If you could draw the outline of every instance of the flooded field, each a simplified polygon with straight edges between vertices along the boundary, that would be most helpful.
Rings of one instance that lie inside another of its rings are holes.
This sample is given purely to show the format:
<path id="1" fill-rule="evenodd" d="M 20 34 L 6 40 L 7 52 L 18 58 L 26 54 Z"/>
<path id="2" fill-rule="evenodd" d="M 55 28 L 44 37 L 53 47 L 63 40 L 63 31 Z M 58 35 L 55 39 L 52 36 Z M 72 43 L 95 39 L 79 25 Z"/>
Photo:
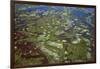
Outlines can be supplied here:
<path id="1" fill-rule="evenodd" d="M 41 5 L 20 4 L 16 4 L 15 7 L 15 16 L 14 21 L 15 19 L 14 27 L 15 25 L 14 32 L 14 41 L 15 59 L 15 66 L 35 65 L 59 64 L 70 63 L 88 62 L 94 60 L 94 51 L 95 47 L 94 32 L 95 25 L 94 27 L 95 19 L 95 10 L 94 8 L 78 7 L 57 6 Z"/>

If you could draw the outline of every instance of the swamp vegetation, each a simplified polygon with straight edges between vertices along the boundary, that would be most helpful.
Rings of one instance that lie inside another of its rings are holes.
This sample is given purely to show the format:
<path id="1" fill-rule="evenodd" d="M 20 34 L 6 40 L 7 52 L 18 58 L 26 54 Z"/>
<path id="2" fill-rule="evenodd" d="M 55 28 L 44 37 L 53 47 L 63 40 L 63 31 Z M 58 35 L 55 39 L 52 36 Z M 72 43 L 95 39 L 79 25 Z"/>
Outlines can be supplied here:
<path id="1" fill-rule="evenodd" d="M 95 49 L 94 42 L 94 21 L 95 23 L 94 16 L 94 11 L 96 11 L 92 8 L 73 7 L 61 6 L 37 5 L 21 4 L 16 4 L 15 7 L 15 20 L 14 36 L 14 41 L 15 59 L 15 66 L 35 65 L 56 64 L 72 63 L 83 62 L 87 62 L 93 60 L 94 60 L 94 53 L 93 49 Z"/>

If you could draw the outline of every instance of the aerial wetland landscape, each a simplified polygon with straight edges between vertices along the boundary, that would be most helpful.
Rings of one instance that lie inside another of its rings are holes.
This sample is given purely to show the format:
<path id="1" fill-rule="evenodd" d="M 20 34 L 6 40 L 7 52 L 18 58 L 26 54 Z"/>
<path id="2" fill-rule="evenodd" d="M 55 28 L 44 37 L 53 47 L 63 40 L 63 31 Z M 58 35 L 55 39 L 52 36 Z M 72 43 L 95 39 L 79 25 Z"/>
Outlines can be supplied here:
<path id="1" fill-rule="evenodd" d="M 94 56 L 95 42 L 94 36 L 95 20 L 95 9 L 90 7 L 91 8 L 85 7 L 78 7 L 62 6 L 44 5 L 23 4 L 15 4 L 15 8 L 14 29 L 13 35 L 14 33 L 14 38 L 15 62 L 14 64 L 17 68 L 17 66 L 36 65 L 44 65 L 57 64 L 72 63 L 89 62 L 93 60 L 94 60 Z"/>

